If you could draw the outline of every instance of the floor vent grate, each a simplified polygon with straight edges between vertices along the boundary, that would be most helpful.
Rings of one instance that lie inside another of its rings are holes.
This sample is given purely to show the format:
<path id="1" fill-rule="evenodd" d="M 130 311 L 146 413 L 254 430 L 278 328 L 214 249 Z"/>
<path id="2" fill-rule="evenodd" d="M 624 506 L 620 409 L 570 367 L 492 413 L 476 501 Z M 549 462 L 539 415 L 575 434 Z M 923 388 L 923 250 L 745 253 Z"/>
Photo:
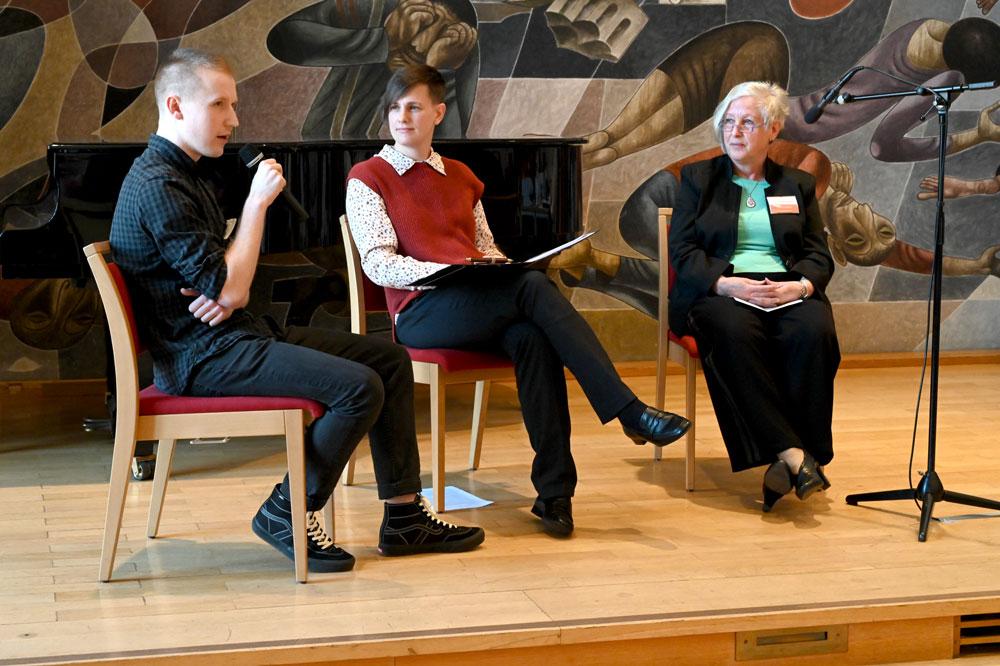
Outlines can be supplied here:
<path id="1" fill-rule="evenodd" d="M 984 613 L 980 614 L 961 615 L 958 623 L 957 646 L 959 656 L 966 656 L 986 654 L 1000 654 L 1000 613 Z"/>

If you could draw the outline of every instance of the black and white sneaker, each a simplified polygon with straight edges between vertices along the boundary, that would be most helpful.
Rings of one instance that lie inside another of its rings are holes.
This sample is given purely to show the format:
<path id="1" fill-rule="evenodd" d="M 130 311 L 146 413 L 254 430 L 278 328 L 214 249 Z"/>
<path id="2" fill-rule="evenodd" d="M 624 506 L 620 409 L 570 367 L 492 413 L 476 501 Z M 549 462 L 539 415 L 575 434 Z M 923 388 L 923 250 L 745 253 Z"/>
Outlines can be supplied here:
<path id="1" fill-rule="evenodd" d="M 252 521 L 252 529 L 255 534 L 294 562 L 293 538 L 290 501 L 281 494 L 280 485 L 276 485 L 271 495 L 260 508 Z M 307 558 L 308 570 L 319 573 L 348 571 L 352 569 L 355 563 L 355 557 L 335 545 L 333 541 L 326 533 L 314 512 L 306 512 L 306 530 Z"/>
<path id="2" fill-rule="evenodd" d="M 378 550 L 382 555 L 391 556 L 438 552 L 462 552 L 474 549 L 484 541 L 485 534 L 482 528 L 457 526 L 442 520 L 435 515 L 422 496 L 418 494 L 416 500 L 410 503 L 396 504 L 385 503 L 384 517 L 381 528 Z"/>

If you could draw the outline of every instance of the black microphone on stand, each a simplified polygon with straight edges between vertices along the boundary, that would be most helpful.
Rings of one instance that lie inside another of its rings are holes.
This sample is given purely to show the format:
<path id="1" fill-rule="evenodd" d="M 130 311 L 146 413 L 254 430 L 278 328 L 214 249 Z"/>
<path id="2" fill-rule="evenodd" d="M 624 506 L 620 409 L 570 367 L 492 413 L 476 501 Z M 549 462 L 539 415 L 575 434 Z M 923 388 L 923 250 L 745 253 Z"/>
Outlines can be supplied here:
<path id="1" fill-rule="evenodd" d="M 258 147 L 250 144 L 245 144 L 239 151 L 239 156 L 247 168 L 251 169 L 257 165 L 265 157 Z M 296 198 L 289 192 L 287 178 L 286 185 L 281 194 L 285 203 L 292 212 L 301 220 L 309 219 L 309 215 Z"/>
<path id="2" fill-rule="evenodd" d="M 845 73 L 835 85 L 828 90 L 817 104 L 812 107 L 805 113 L 804 118 L 805 123 L 812 124 L 816 122 L 821 116 L 825 107 L 837 98 L 840 91 L 847 82 L 859 71 L 866 68 L 859 65 L 852 68 Z"/>

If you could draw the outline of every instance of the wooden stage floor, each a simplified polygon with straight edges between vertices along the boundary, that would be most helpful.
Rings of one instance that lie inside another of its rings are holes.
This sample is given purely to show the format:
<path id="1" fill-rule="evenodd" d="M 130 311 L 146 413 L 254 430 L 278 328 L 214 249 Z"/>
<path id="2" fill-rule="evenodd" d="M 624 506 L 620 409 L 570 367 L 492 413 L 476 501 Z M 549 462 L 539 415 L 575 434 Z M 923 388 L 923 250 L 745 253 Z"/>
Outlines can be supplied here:
<path id="1" fill-rule="evenodd" d="M 179 448 L 158 540 L 143 536 L 150 483 L 131 484 L 113 583 L 96 583 L 111 436 L 81 431 L 80 416 L 101 413 L 97 398 L 50 399 L 51 413 L 28 391 L 2 398 L 0 468 L 0 664 L 83 662 L 190 664 L 317 663 L 344 660 L 367 664 L 536 663 L 736 663 L 741 640 L 774 657 L 749 663 L 865 663 L 949 658 L 958 647 L 958 623 L 1000 624 L 1000 514 L 951 504 L 938 505 L 927 543 L 916 541 L 918 509 L 909 501 L 852 507 L 843 502 L 848 493 L 905 487 L 919 367 L 842 370 L 838 378 L 834 427 L 837 457 L 828 469 L 834 487 L 804 503 L 787 497 L 769 514 L 760 513 L 760 470 L 731 474 L 703 382 L 699 377 L 697 490 L 683 490 L 683 444 L 667 447 L 663 462 L 653 463 L 651 447 L 635 447 L 614 425 L 600 426 L 574 383 L 570 385 L 580 483 L 575 501 L 576 533 L 568 541 L 548 538 L 528 510 L 534 496 L 528 477 L 530 453 L 511 386 L 493 390 L 481 469 L 471 474 L 466 468 L 470 394 L 458 389 L 450 400 L 448 483 L 495 502 L 484 509 L 449 512 L 444 517 L 485 527 L 486 544 L 473 553 L 395 558 L 378 557 L 375 546 L 381 513 L 366 455 L 359 467 L 357 486 L 336 488 L 338 542 L 359 559 L 353 573 L 312 575 L 307 585 L 294 584 L 291 564 L 249 532 L 249 519 L 283 470 L 282 444 L 267 438 Z M 942 366 L 937 469 L 948 490 L 1000 499 L 1000 364 Z M 426 394 L 418 394 L 418 423 L 427 467 Z M 670 375 L 668 407 L 681 408 L 681 379 Z M 920 426 L 914 471 L 926 465 L 926 429 Z M 652 399 L 651 377 L 627 378 L 640 396 Z M 829 654 L 795 658 L 802 645 Z M 998 653 L 971 661 L 992 664 Z"/>

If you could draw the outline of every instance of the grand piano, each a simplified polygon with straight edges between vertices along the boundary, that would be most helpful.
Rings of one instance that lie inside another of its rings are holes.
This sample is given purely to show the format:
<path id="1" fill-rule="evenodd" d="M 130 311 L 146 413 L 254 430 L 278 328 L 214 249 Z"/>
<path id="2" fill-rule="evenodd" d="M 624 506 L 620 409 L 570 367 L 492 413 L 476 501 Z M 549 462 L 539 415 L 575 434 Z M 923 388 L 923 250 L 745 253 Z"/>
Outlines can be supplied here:
<path id="1" fill-rule="evenodd" d="M 336 141 L 258 144 L 265 156 L 276 158 L 283 166 L 289 188 L 310 215 L 304 222 L 279 202 L 270 208 L 261 250 L 263 255 L 248 308 L 288 324 L 348 327 L 344 252 L 337 219 L 343 214 L 347 174 L 352 165 L 379 152 L 383 140 L 344 140 Z M 146 144 L 54 144 L 47 148 L 49 179 L 37 203 L 0 206 L 0 279 L 29 278 L 72 278 L 82 285 L 90 281 L 81 247 L 107 238 L 120 185 L 135 158 L 144 150 Z M 533 138 L 505 140 L 437 140 L 434 147 L 444 156 L 464 161 L 485 184 L 483 204 L 499 247 L 513 258 L 525 258 L 577 236 L 582 228 L 580 139 Z M 214 185 L 227 218 L 237 218 L 252 177 L 238 157 L 239 145 L 229 145 L 221 158 L 201 160 L 201 166 Z M 133 474 L 146 479 L 153 467 L 149 446 L 139 448 Z M 113 385 L 109 392 L 109 410 L 113 412 Z M 90 422 L 91 426 L 107 420 L 102 418 Z"/>
<path id="2" fill-rule="evenodd" d="M 119 187 L 134 159 L 144 150 L 146 144 L 52 144 L 48 149 L 49 184 L 40 203 L 0 208 L 0 278 L 87 277 L 81 247 L 107 238 Z M 466 162 L 485 184 L 484 207 L 499 246 L 513 258 L 526 257 L 578 235 L 581 225 L 580 139 L 556 139 L 440 140 L 434 146 L 442 155 Z M 263 255 L 342 246 L 337 218 L 344 212 L 345 178 L 352 165 L 378 152 L 384 142 L 377 140 L 258 144 L 266 157 L 275 157 L 283 166 L 291 191 L 311 216 L 302 222 L 279 202 L 271 208 L 262 245 Z M 249 187 L 251 174 L 240 164 L 237 145 L 229 145 L 220 159 L 202 159 L 204 171 L 214 182 L 227 217 L 237 217 Z"/>

